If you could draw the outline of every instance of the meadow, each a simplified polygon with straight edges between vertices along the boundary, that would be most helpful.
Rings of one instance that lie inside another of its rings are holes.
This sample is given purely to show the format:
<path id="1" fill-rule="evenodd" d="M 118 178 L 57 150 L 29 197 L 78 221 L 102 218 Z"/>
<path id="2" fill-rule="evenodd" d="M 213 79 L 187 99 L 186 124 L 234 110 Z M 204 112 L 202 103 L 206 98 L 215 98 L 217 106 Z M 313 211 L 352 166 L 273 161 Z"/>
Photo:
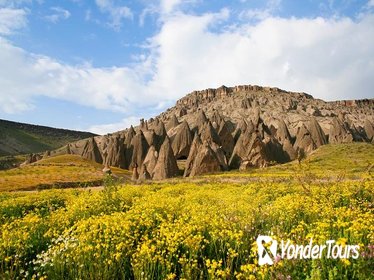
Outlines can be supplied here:
<path id="1" fill-rule="evenodd" d="M 190 179 L 177 178 L 160 182 L 119 183 L 112 177 L 104 177 L 104 190 L 78 188 L 74 189 L 55 189 L 36 192 L 0 192 L 0 278 L 5 279 L 374 279 L 374 216 L 373 145 L 367 144 L 324 146 L 300 164 L 294 163 L 267 168 L 207 175 Z M 260 235 L 268 235 L 279 241 L 288 240 L 293 244 L 308 244 L 311 237 L 316 244 L 323 244 L 328 240 L 334 240 L 341 245 L 356 244 L 360 246 L 358 259 L 334 259 L 323 256 L 319 259 L 275 259 L 275 264 L 259 266 L 258 262 L 256 238 Z"/>
<path id="2" fill-rule="evenodd" d="M 53 157 L 41 160 L 35 163 L 18 168 L 0 171 L 0 191 L 29 191 L 41 189 L 52 188 L 77 187 L 84 187 L 102 185 L 103 181 L 102 165 L 82 158 L 76 155 L 61 155 L 59 156 Z M 131 172 L 117 168 L 112 168 L 113 173 L 116 175 L 127 179 L 131 178 Z"/>

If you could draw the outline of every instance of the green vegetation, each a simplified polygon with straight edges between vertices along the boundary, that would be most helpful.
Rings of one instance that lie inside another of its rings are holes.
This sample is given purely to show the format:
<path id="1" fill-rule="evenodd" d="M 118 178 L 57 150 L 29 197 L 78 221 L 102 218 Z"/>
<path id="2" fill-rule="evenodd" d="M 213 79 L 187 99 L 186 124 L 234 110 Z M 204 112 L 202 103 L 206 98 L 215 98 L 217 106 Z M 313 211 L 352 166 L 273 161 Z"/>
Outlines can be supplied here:
<path id="1" fill-rule="evenodd" d="M 373 161 L 373 145 L 365 144 L 323 146 L 300 164 L 296 162 L 263 169 L 210 175 L 189 179 L 175 179 L 138 185 L 124 184 L 109 176 L 104 179 L 104 190 L 82 189 L 50 190 L 29 193 L 23 192 L 0 192 L 0 278 L 9 279 L 132 279 L 367 279 L 374 279 L 372 268 L 374 264 L 374 184 L 371 168 Z M 321 259 L 277 259 L 273 266 L 258 264 L 256 239 L 258 235 L 269 235 L 280 242 L 289 240 L 294 244 L 308 244 L 312 237 L 314 244 L 324 244 L 328 240 L 335 240 L 340 246 L 359 245 L 359 258 L 335 259 L 327 258 L 326 250 Z M 68 167 L 94 170 L 94 164 L 71 156 L 62 156 L 45 160 L 29 168 L 61 168 L 49 172 L 66 172 Z"/>
<path id="2" fill-rule="evenodd" d="M 26 160 L 26 155 L 19 155 L 15 156 L 4 156 L 0 157 L 0 170 L 5 170 L 17 167 Z"/>
<path id="3" fill-rule="evenodd" d="M 43 152 L 47 150 L 52 150 L 60 147 L 70 142 L 93 136 L 91 133 L 82 132 L 39 126 L 19 123 L 2 120 L 0 120 L 0 156 L 17 155 L 31 153 Z"/>
<path id="4" fill-rule="evenodd" d="M 36 190 L 37 189 L 57 187 L 83 187 L 95 185 L 101 185 L 103 177 L 102 166 L 94 162 L 87 160 L 75 155 L 62 155 L 41 160 L 33 164 L 10 170 L 0 171 L 0 191 Z M 129 171 L 113 168 L 112 170 L 115 175 L 120 177 L 131 178 L 131 175 Z"/>

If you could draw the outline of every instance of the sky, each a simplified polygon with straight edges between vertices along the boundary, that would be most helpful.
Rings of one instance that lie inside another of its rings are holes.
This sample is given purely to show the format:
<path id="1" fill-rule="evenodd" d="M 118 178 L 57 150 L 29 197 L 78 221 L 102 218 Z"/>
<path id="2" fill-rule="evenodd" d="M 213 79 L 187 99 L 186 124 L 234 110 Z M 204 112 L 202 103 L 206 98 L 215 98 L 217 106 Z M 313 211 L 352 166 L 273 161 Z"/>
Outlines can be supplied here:
<path id="1" fill-rule="evenodd" d="M 69 129 L 82 130 L 102 134 L 118 131 L 139 123 L 140 118 L 150 118 L 173 106 L 177 100 L 193 90 L 247 84 L 278 87 L 286 90 L 306 92 L 324 100 L 374 98 L 374 1 L 336 0 L 235 0 L 231 1 L 181 0 L 90 0 L 0 0 L 0 118 L 16 121 Z"/>

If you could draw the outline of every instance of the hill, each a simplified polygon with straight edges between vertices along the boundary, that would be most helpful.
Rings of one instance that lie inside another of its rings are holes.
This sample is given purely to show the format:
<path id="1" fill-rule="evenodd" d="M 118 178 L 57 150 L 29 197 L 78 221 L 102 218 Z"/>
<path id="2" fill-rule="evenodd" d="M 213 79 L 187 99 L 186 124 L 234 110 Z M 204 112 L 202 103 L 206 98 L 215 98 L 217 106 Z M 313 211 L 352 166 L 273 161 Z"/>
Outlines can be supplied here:
<path id="1" fill-rule="evenodd" d="M 47 159 L 43 159 L 35 163 L 21 167 L 8 170 L 0 171 L 0 191 L 24 191 L 51 188 L 68 188 L 77 187 L 98 186 L 102 185 L 106 175 L 102 171 L 102 166 L 99 164 L 76 155 L 59 155 L 61 156 L 52 157 Z M 125 178 L 128 180 L 131 178 L 131 173 L 115 168 L 111 170 L 115 176 Z"/>
<path id="2" fill-rule="evenodd" d="M 314 98 L 306 93 L 290 92 L 275 88 L 245 85 L 244 86 L 224 87 L 192 92 L 176 102 L 176 105 L 157 116 L 148 120 L 141 119 L 139 125 L 108 135 L 94 137 L 70 143 L 62 149 L 51 152 L 51 156 L 68 153 L 78 155 L 104 165 L 134 170 L 134 177 L 142 179 L 152 178 L 158 180 L 178 176 L 182 172 L 184 177 L 191 177 L 207 173 L 235 170 L 246 170 L 255 167 L 263 167 L 290 162 L 311 153 L 323 145 L 359 142 L 374 143 L 374 99 L 333 101 L 329 102 Z M 179 167 L 184 166 L 184 171 L 178 169 L 178 164 L 184 161 Z"/>
<path id="3" fill-rule="evenodd" d="M 53 150 L 67 144 L 67 143 L 94 136 L 92 133 L 53 128 L 49 127 L 15 122 L 4 120 L 0 120 L 0 156 L 12 156 L 31 153 L 39 153 L 48 150 Z"/>

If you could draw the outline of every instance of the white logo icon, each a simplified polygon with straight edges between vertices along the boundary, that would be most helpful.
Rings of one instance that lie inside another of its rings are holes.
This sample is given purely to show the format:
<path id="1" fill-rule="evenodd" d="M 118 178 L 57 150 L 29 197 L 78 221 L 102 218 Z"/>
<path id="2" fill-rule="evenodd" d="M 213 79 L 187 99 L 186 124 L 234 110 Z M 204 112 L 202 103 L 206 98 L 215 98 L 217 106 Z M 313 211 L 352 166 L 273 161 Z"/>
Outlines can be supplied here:
<path id="1" fill-rule="evenodd" d="M 256 239 L 258 250 L 258 257 L 259 255 L 258 263 L 259 265 L 270 264 L 268 265 L 273 265 L 273 261 L 277 253 L 277 241 L 272 239 L 270 236 L 265 236 L 261 235 Z M 266 246 L 266 244 L 269 244 L 270 242 L 270 247 Z"/>

